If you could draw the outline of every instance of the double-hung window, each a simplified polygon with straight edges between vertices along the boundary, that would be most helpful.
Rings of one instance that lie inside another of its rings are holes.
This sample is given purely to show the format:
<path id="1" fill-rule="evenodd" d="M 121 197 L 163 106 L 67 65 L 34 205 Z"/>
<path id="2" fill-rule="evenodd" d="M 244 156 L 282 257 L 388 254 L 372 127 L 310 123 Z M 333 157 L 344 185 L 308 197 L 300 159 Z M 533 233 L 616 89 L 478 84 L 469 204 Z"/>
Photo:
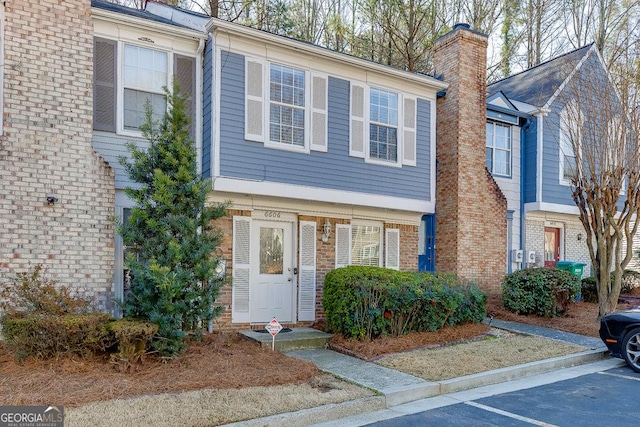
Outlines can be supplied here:
<path id="1" fill-rule="evenodd" d="M 287 144 L 292 146 L 305 147 L 305 71 L 274 63 L 270 63 L 269 82 L 269 140 L 273 143 Z"/>
<path id="2" fill-rule="evenodd" d="M 560 162 L 560 179 L 562 183 L 569 184 L 577 175 L 577 160 L 575 148 L 579 147 L 580 139 L 580 132 L 581 114 L 579 108 L 576 103 L 572 102 L 565 106 L 565 108 L 560 114 L 559 146 Z"/>
<path id="3" fill-rule="evenodd" d="M 124 88 L 123 105 L 123 125 L 125 130 L 139 130 L 146 119 L 146 109 L 147 103 L 151 107 L 153 121 L 159 121 L 167 110 L 167 103 L 163 88 L 168 84 L 168 53 L 143 47 L 124 44 L 124 73 L 123 84 Z"/>
<path id="4" fill-rule="evenodd" d="M 148 102 L 152 109 L 152 120 L 159 121 L 167 110 L 167 102 L 164 87 L 172 88 L 171 82 L 175 78 L 179 84 L 181 94 L 185 97 L 187 113 L 191 119 L 190 130 L 192 138 L 197 138 L 195 130 L 197 97 L 196 92 L 196 58 L 179 54 L 175 52 L 147 47 L 113 39 L 94 37 L 94 103 L 93 130 L 118 133 L 123 132 L 136 135 L 146 119 L 146 106 Z"/>
<path id="5" fill-rule="evenodd" d="M 329 80 L 327 76 L 311 70 L 306 70 L 274 61 L 268 61 L 251 57 L 245 57 L 245 140 L 263 143 L 265 147 L 306 153 L 313 151 L 327 152 L 328 148 L 327 130 L 328 126 L 328 90 Z"/>
<path id="6" fill-rule="evenodd" d="M 388 161 L 396 163 L 398 159 L 398 94 L 396 93 L 376 88 L 370 88 L 370 111 L 369 134 L 369 154 L 370 158 L 379 160 Z"/>
<path id="7" fill-rule="evenodd" d="M 486 122 L 486 165 L 493 175 L 507 176 L 511 176 L 511 155 L 512 149 L 511 126 L 495 122 Z"/>
<path id="8" fill-rule="evenodd" d="M 349 156 L 362 158 L 365 162 L 380 165 L 399 167 L 408 166 L 417 166 L 417 148 L 418 98 L 411 94 L 370 86 L 360 82 L 350 81 L 350 109 Z"/>

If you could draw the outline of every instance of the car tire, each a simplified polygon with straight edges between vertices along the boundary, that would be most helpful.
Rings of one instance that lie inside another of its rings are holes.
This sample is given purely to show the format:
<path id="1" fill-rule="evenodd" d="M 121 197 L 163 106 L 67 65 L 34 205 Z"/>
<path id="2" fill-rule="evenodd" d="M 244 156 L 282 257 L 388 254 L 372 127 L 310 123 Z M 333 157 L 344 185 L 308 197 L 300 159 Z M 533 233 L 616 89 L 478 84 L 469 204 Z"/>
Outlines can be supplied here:
<path id="1" fill-rule="evenodd" d="M 624 337 L 622 343 L 622 352 L 624 359 L 631 368 L 635 371 L 640 373 L 640 328 L 635 328 L 627 333 Z"/>

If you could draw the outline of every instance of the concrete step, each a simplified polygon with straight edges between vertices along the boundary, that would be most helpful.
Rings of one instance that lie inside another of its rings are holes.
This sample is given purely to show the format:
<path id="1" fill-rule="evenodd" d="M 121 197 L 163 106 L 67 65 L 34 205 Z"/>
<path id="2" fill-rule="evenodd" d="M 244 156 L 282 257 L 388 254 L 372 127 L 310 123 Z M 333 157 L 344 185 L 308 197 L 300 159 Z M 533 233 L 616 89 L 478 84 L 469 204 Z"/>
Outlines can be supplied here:
<path id="1" fill-rule="evenodd" d="M 288 332 L 281 332 L 276 335 L 274 340 L 269 332 L 259 332 L 252 330 L 239 331 L 241 335 L 250 340 L 255 342 L 263 347 L 271 348 L 273 341 L 275 350 L 284 351 L 306 349 L 320 349 L 325 348 L 327 344 L 333 335 L 312 328 L 304 327 L 299 328 L 293 328 Z"/>

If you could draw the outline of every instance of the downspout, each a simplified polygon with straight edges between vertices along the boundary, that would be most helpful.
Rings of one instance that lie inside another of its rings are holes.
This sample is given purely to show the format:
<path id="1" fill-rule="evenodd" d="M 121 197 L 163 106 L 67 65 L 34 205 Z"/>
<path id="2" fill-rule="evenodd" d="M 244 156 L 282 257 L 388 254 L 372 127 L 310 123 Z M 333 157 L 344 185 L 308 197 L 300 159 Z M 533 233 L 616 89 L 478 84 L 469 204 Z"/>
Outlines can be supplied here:
<path id="1" fill-rule="evenodd" d="M 520 203 L 520 247 L 523 251 L 523 260 L 520 262 L 519 269 L 523 269 L 525 265 L 525 257 L 528 256 L 528 252 L 526 248 L 526 238 L 525 234 L 526 230 L 525 225 L 524 196 L 525 168 L 525 158 L 524 154 L 525 138 L 525 133 L 531 125 L 531 119 L 530 117 L 526 119 L 524 124 L 520 129 L 521 136 L 520 137 Z"/>
<path id="2" fill-rule="evenodd" d="M 196 107 L 195 127 L 196 141 L 195 140 L 196 146 L 197 160 L 196 158 L 197 173 L 202 175 L 202 161 L 203 147 L 202 120 L 203 80 L 203 76 L 200 70 L 202 70 L 203 59 L 202 55 L 205 47 L 205 42 L 203 38 L 200 38 L 196 54 L 196 93 L 198 94 L 197 99 L 200 99 L 200 105 Z"/>

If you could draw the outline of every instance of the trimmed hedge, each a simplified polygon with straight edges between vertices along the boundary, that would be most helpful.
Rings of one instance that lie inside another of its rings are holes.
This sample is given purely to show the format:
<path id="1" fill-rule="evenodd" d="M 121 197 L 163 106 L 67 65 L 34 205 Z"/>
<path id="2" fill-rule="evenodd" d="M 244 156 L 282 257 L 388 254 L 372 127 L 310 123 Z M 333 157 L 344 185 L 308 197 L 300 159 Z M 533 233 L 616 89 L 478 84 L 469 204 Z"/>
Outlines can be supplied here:
<path id="1" fill-rule="evenodd" d="M 58 315 L 30 314 L 22 315 L 16 314 L 2 317 L 3 333 L 7 347 L 13 352 L 19 361 L 31 356 L 44 359 L 61 355 L 73 354 L 85 356 L 105 351 L 114 344 L 113 336 L 107 326 L 111 316 L 105 313 L 89 313 Z"/>
<path id="2" fill-rule="evenodd" d="M 159 327 L 155 324 L 139 320 L 125 319 L 114 320 L 106 313 L 90 313 L 54 315 L 28 313 L 12 313 L 0 319 L 7 348 L 12 351 L 18 361 L 30 357 L 43 359 L 71 354 L 85 357 L 114 350 L 117 344 L 117 351 L 112 358 L 126 370 L 130 365 L 142 361 L 150 346 L 151 341 Z"/>
<path id="3" fill-rule="evenodd" d="M 554 317 L 565 311 L 570 303 L 582 288 L 580 278 L 567 271 L 551 268 L 529 268 L 514 272 L 506 276 L 502 283 L 502 298 L 504 307 L 517 314 L 533 314 L 546 317 Z"/>
<path id="4" fill-rule="evenodd" d="M 144 361 L 144 357 L 147 353 L 151 345 L 152 340 L 158 331 L 159 328 L 157 324 L 140 320 L 125 319 L 121 319 L 110 322 L 108 326 L 118 344 L 118 351 L 110 357 L 113 361 L 119 365 L 121 371 L 131 370 L 134 364 Z"/>
<path id="5" fill-rule="evenodd" d="M 445 326 L 471 322 L 480 323 L 486 316 L 486 296 L 474 285 L 461 283 L 452 275 L 434 275 L 427 273 L 402 272 L 379 267 L 350 266 L 332 270 L 326 275 L 323 293 L 323 301 L 328 329 L 334 332 L 340 332 L 346 337 L 353 337 L 370 340 L 382 335 L 398 336 L 414 331 L 435 331 Z"/>

